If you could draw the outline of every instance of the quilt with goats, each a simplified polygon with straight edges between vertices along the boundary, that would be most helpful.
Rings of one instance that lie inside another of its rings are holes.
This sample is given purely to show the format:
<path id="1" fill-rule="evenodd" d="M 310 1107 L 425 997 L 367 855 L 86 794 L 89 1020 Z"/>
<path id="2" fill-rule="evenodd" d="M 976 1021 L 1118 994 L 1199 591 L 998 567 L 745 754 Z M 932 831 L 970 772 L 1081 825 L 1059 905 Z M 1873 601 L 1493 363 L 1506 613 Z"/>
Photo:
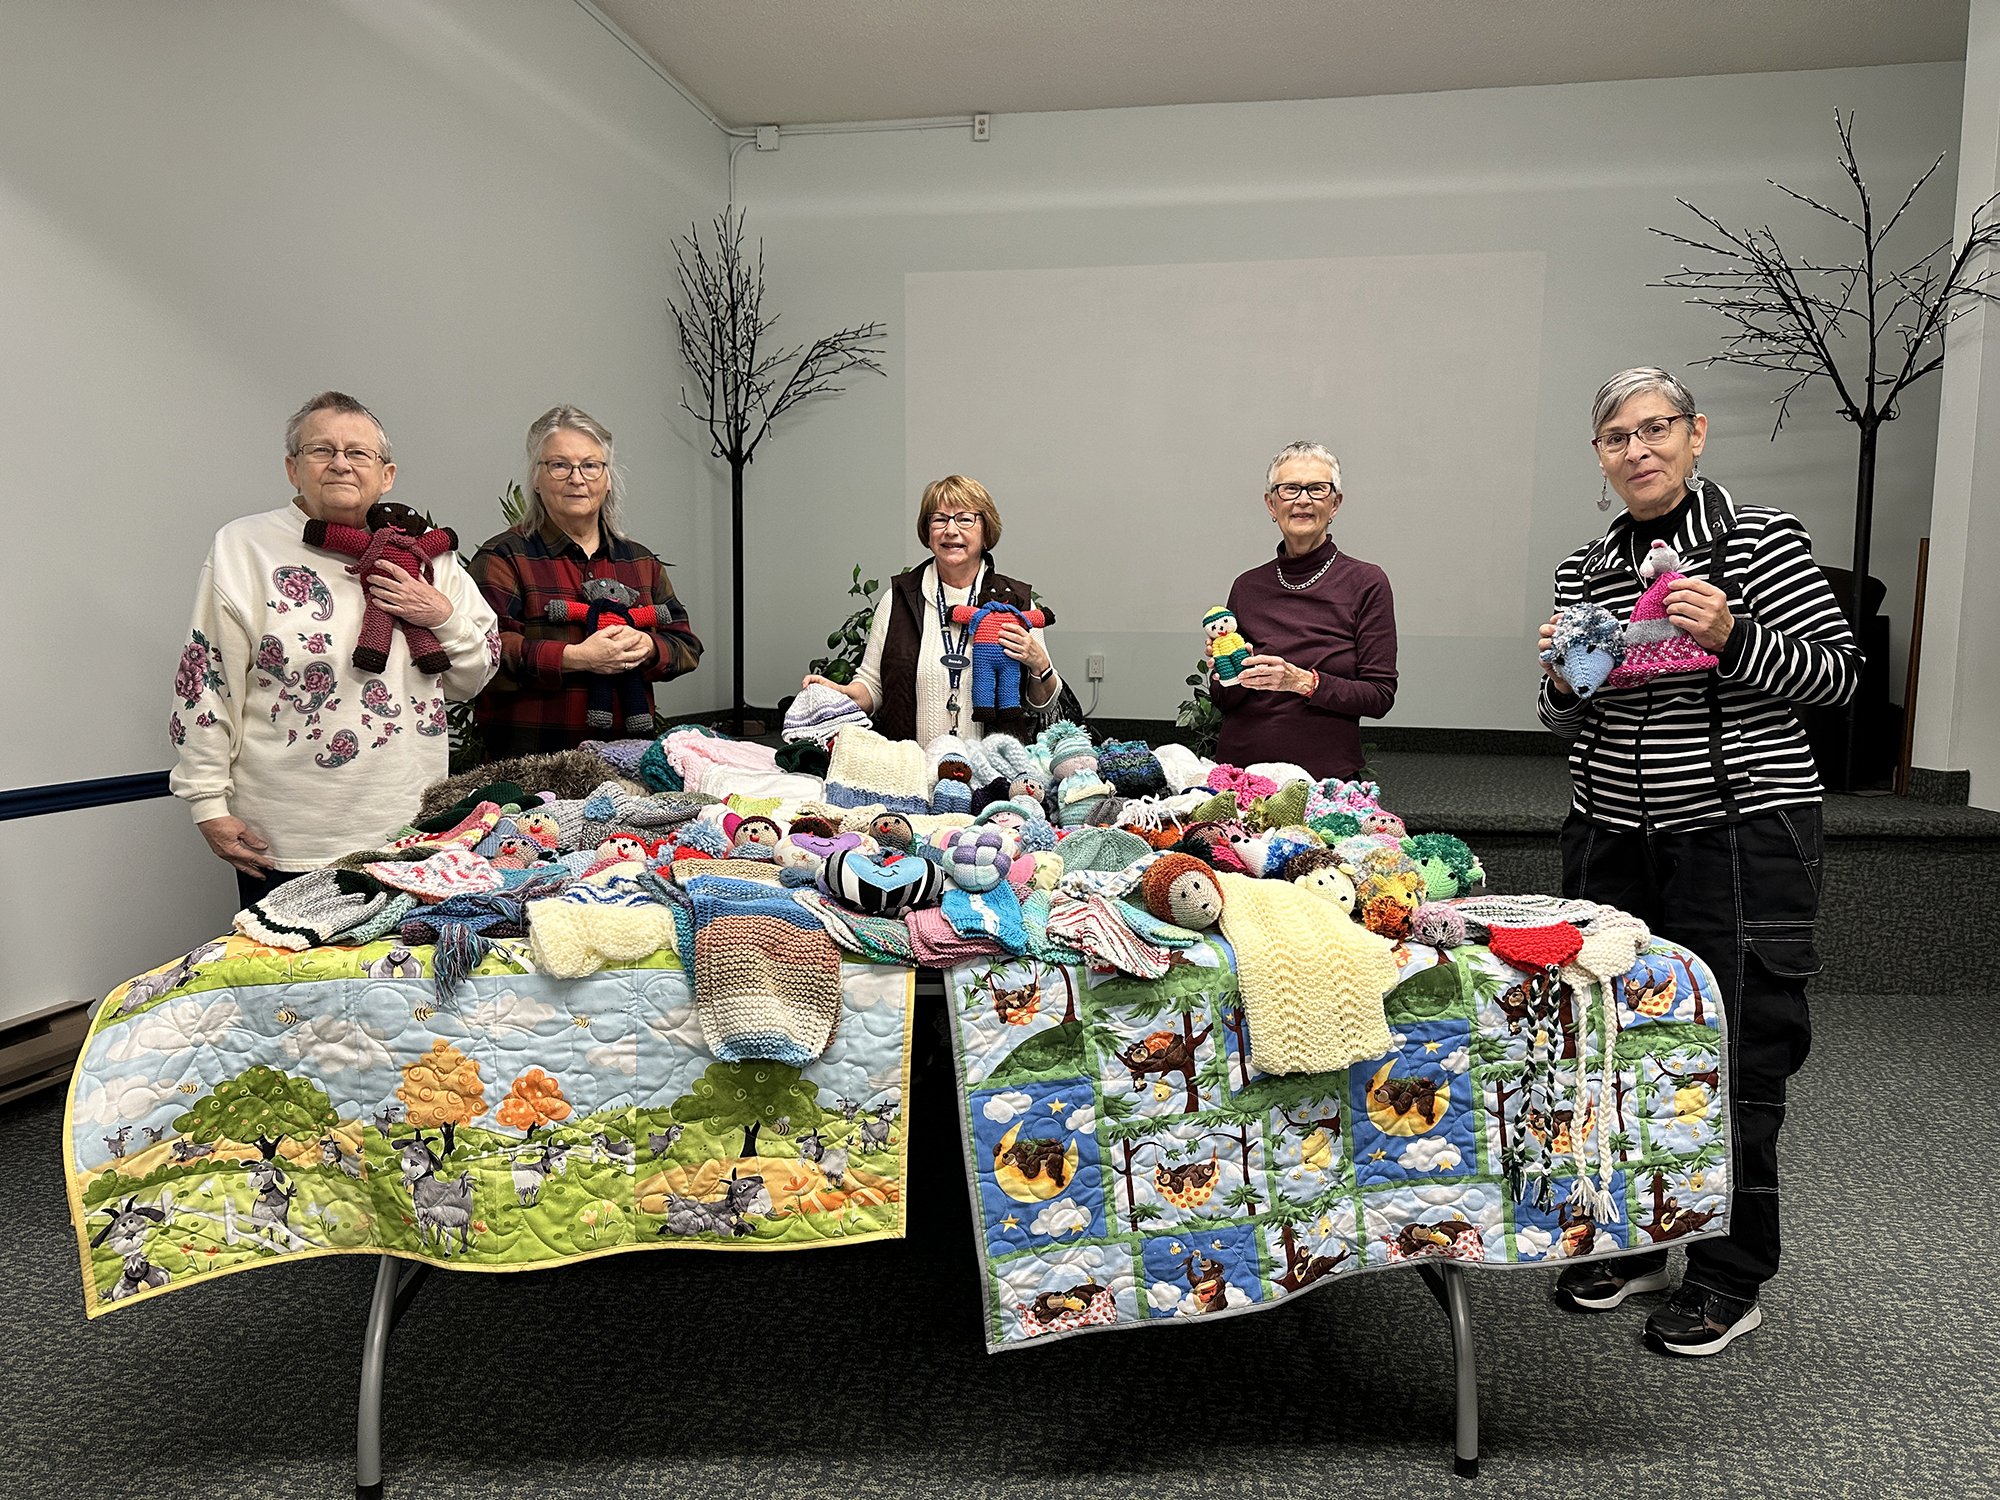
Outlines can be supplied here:
<path id="1" fill-rule="evenodd" d="M 573 981 L 527 973 L 526 944 L 501 940 L 448 1001 L 436 997 L 428 949 L 390 944 L 283 952 L 232 935 L 113 991 L 95 1019 L 71 1085 L 64 1126 L 68 1189 L 89 1313 L 274 1261 L 340 1253 L 392 1254 L 460 1268 L 510 1271 L 642 1248 L 787 1249 L 902 1235 L 906 1150 L 903 1116 L 914 983 L 910 969 L 849 963 L 842 968 L 842 1012 L 832 1045 L 808 1066 L 717 1062 L 704 1046 L 688 980 L 673 952 Z"/>
<path id="2" fill-rule="evenodd" d="M 1721 1011 L 1710 971 L 1684 949 L 1655 942 L 1619 980 L 1579 985 L 1512 968 L 1483 947 L 1399 949 L 1400 979 L 1385 1001 L 1394 1050 L 1341 1071 L 1271 1077 L 1257 1071 L 1229 947 L 1213 937 L 1153 982 L 1011 959 L 964 964 L 948 973 L 967 1155 L 983 1264 L 989 1349 L 1089 1331 L 1253 1312 L 1331 1278 L 1426 1257 L 1484 1266 L 1536 1264 L 1724 1233 L 1728 1209 L 1727 1075 Z"/>

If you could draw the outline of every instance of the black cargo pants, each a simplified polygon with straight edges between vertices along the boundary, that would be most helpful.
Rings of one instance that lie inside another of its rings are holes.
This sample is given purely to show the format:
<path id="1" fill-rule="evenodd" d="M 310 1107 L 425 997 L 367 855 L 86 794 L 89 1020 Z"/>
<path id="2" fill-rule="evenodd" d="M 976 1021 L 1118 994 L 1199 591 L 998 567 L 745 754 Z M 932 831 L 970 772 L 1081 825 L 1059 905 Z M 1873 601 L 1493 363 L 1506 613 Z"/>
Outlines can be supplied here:
<path id="1" fill-rule="evenodd" d="M 1656 935 L 1685 945 L 1710 967 L 1722 998 L 1727 1026 L 1733 1198 L 1730 1234 L 1688 1246 L 1687 1281 L 1734 1298 L 1752 1299 L 1778 1269 L 1780 1253 L 1777 1140 L 1785 1115 L 1787 1080 L 1805 1061 L 1812 1037 L 1804 984 L 1821 969 L 1812 941 L 1822 879 L 1822 809 L 1815 803 L 1779 808 L 1708 828 L 1675 832 L 1607 828 L 1571 812 L 1562 832 L 1563 894 L 1618 907 L 1644 920 Z"/>

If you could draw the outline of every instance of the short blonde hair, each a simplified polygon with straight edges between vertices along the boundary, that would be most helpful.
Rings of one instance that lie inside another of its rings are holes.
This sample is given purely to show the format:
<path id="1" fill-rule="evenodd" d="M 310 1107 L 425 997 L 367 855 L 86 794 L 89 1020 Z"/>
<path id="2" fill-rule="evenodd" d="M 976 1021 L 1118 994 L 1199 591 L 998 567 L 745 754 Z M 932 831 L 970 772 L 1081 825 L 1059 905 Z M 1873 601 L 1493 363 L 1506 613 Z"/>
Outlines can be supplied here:
<path id="1" fill-rule="evenodd" d="M 997 546 L 1002 530 L 1000 514 L 989 492 L 978 481 L 962 475 L 953 474 L 929 484 L 924 489 L 916 521 L 916 533 L 919 541 L 928 547 L 930 540 L 929 522 L 932 515 L 938 512 L 970 511 L 979 515 L 982 522 L 981 544 L 983 552 L 990 552 Z"/>

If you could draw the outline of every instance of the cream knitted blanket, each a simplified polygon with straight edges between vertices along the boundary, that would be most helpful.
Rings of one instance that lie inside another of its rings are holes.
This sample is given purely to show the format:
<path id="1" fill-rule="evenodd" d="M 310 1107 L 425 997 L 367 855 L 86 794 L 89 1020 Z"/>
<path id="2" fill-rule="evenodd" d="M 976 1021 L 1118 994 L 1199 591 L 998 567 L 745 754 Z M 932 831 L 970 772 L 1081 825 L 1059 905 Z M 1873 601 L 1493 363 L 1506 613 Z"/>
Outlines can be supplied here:
<path id="1" fill-rule="evenodd" d="M 1361 926 L 1325 900 L 1288 881 L 1257 879 L 1226 872 L 1219 875 L 1224 897 L 1220 927 L 1236 953 L 1239 984 L 1256 1068 L 1274 1074 L 1328 1071 L 1387 1054 L 1394 1045 L 1384 1017 L 1383 998 L 1397 984 L 1399 970 L 1389 941 Z"/>

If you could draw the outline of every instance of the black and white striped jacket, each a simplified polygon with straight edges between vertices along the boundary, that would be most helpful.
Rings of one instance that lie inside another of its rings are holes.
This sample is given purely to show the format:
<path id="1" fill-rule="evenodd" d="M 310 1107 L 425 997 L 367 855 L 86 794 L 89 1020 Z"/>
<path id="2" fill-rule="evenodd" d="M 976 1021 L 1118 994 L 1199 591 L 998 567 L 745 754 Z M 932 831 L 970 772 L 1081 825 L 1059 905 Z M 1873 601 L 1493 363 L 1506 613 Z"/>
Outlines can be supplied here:
<path id="1" fill-rule="evenodd" d="M 1700 496 L 1683 501 L 1672 540 L 1685 572 L 1723 587 L 1735 624 L 1714 671 L 1666 675 L 1638 687 L 1600 690 L 1587 700 L 1563 693 L 1545 678 L 1537 705 L 1543 726 L 1569 742 L 1574 810 L 1601 826 L 1672 831 L 1711 826 L 1777 807 L 1817 802 L 1821 788 L 1808 744 L 1791 706 L 1843 704 L 1856 689 L 1862 659 L 1851 630 L 1813 557 L 1809 535 L 1796 517 L 1772 507 L 1738 506 L 1718 484 L 1704 479 Z M 1554 573 L 1555 607 L 1593 601 L 1624 620 L 1643 589 L 1631 552 L 1629 515 L 1621 515 L 1601 537 L 1566 557 Z"/>

